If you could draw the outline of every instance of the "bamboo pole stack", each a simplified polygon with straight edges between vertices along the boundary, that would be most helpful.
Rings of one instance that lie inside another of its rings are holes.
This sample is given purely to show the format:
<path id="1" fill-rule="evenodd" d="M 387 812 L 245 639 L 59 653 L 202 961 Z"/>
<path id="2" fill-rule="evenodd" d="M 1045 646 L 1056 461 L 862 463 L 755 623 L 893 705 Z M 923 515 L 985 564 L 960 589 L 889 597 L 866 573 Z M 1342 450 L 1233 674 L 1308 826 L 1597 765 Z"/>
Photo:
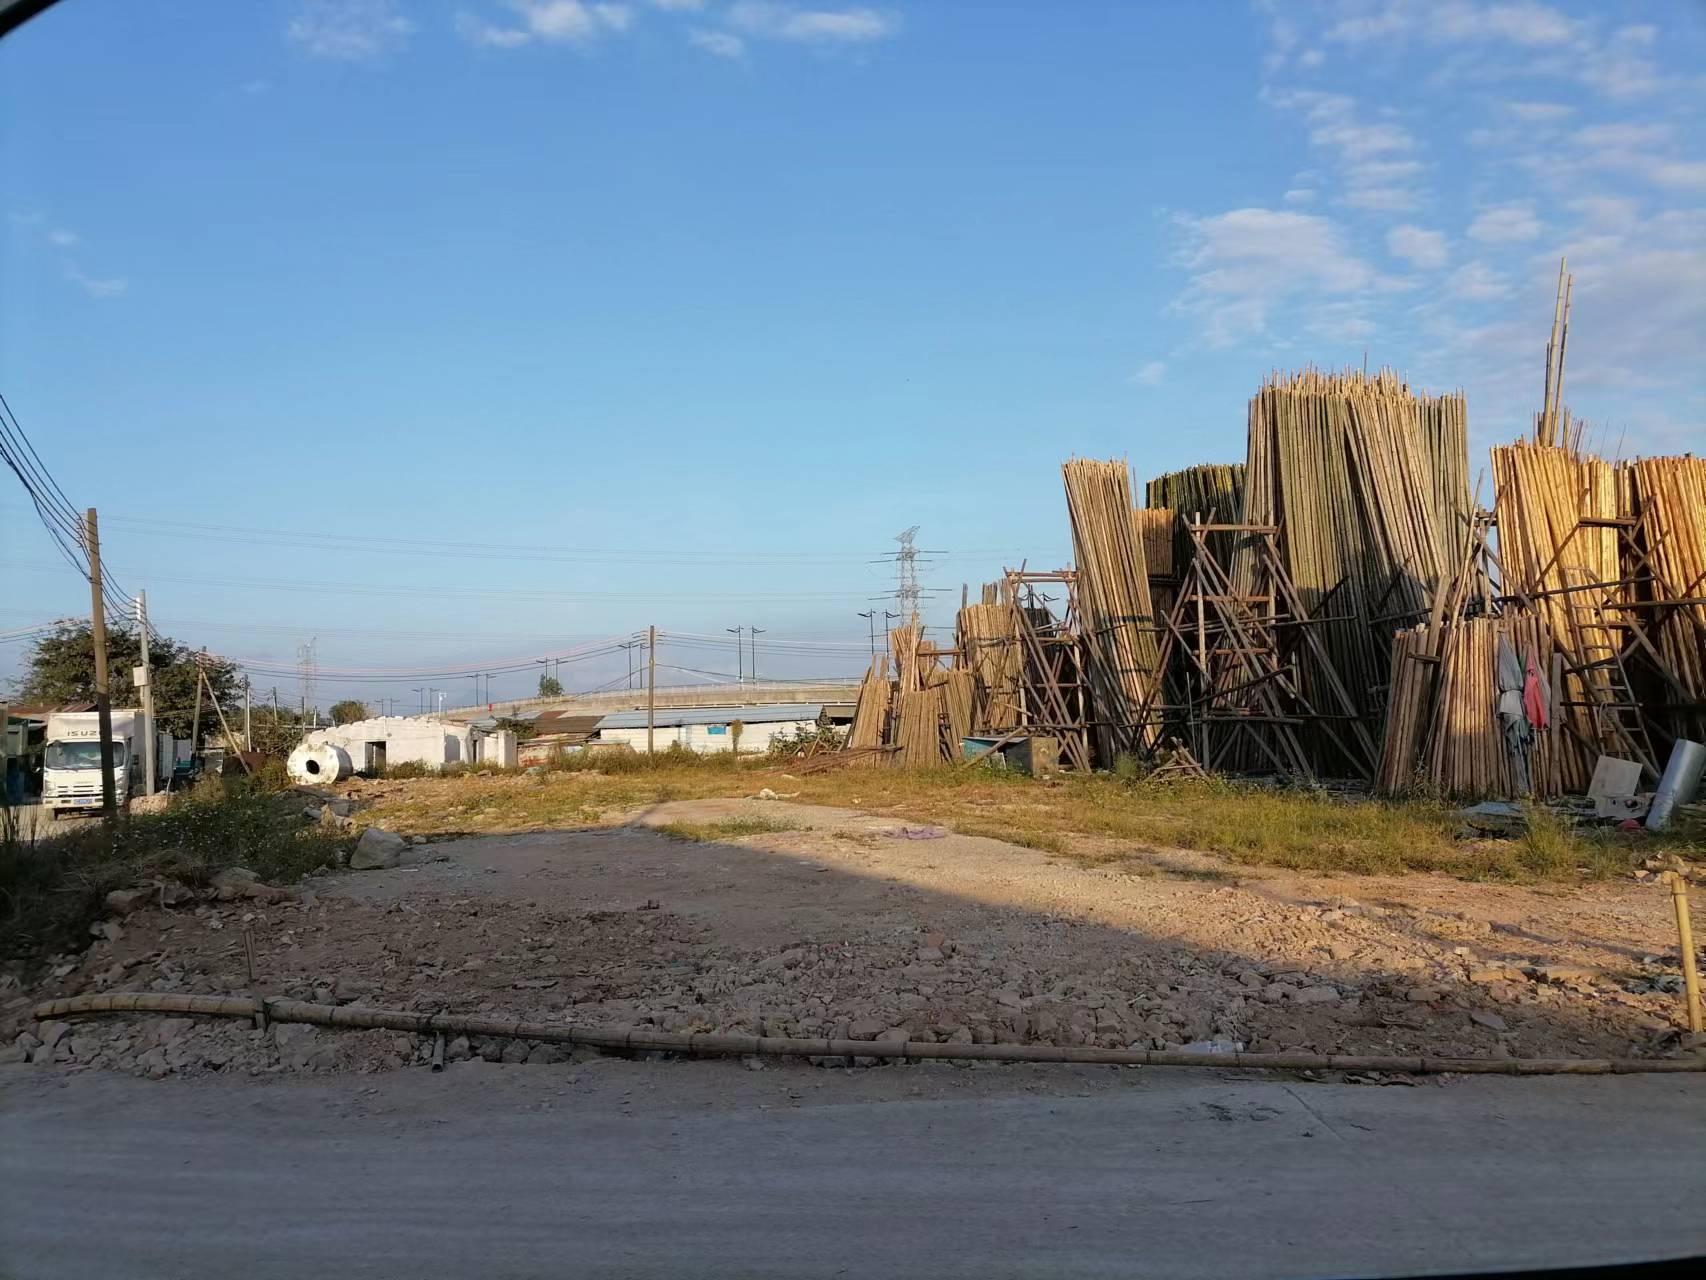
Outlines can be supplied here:
<path id="1" fill-rule="evenodd" d="M 1119 753 L 1132 751 L 1150 735 L 1136 723 L 1154 674 L 1157 655 L 1156 627 L 1142 548 L 1134 532 L 1129 471 L 1125 462 L 1070 459 L 1062 467 L 1077 565 L 1078 605 L 1083 636 L 1084 676 L 1089 687 L 1097 757 L 1103 765 L 1111 765 Z"/>
<path id="2" fill-rule="evenodd" d="M 1619 468 L 1628 514 L 1639 519 L 1638 536 L 1652 575 L 1644 608 L 1634 611 L 1637 619 L 1651 619 L 1650 636 L 1673 673 L 1694 703 L 1706 703 L 1706 602 L 1706 530 L 1706 459 L 1682 456 L 1641 459 Z M 1699 740 L 1706 734 L 1706 709 L 1699 707 L 1676 716 L 1677 734 Z M 1625 565 L 1624 577 L 1638 577 L 1640 565 Z M 1672 693 L 1664 701 L 1676 701 Z"/>
<path id="3" fill-rule="evenodd" d="M 1182 521 L 1199 518 L 1206 523 L 1235 523 L 1243 519 L 1246 464 L 1202 464 L 1157 477 L 1146 484 L 1145 505 L 1151 509 L 1168 509 L 1179 518 L 1173 529 L 1173 558 L 1181 567 L 1191 554 L 1191 540 Z M 1220 564 L 1229 563 L 1233 547 L 1233 534 L 1217 533 L 1210 536 L 1210 547 Z M 1150 561 L 1151 576 L 1159 576 L 1154 560 Z"/>
<path id="4" fill-rule="evenodd" d="M 972 728 L 999 731 L 1014 727 L 1019 722 L 1019 687 L 1023 666 L 1023 654 L 1017 638 L 1015 608 L 1011 603 L 988 602 L 963 606 L 956 621 L 956 638 L 962 662 L 973 677 Z"/>
<path id="5" fill-rule="evenodd" d="M 862 681 L 853 719 L 845 745 L 847 750 L 870 750 L 881 746 L 885 742 L 893 694 L 893 688 L 887 672 L 887 659 L 884 654 L 874 657 L 866 675 Z"/>
<path id="6" fill-rule="evenodd" d="M 1505 594 L 1530 601 L 1549 637 L 1565 653 L 1552 674 L 1562 682 L 1559 699 L 1569 739 L 1559 743 L 1558 784 L 1563 791 L 1580 792 L 1587 787 L 1596 758 L 1602 748 L 1620 753 L 1619 743 L 1607 736 L 1604 719 L 1596 717 L 1592 703 L 1604 694 L 1599 677 L 1565 669 L 1620 647 L 1620 639 L 1597 606 L 1602 602 L 1617 603 L 1621 595 L 1617 533 L 1613 526 L 1580 526 L 1581 520 L 1616 520 L 1619 514 L 1617 477 L 1612 467 L 1602 460 L 1561 447 L 1521 442 L 1492 449 L 1500 559 Z"/>
<path id="7" fill-rule="evenodd" d="M 1362 711 L 1378 724 L 1391 660 L 1389 636 L 1403 625 L 1424 619 L 1435 594 L 1450 575 L 1469 522 L 1466 407 L 1461 393 L 1434 397 L 1414 392 L 1389 370 L 1373 375 L 1309 371 L 1270 378 L 1250 404 L 1244 518 L 1248 523 L 1281 528 L 1281 554 L 1309 614 L 1325 618 L 1320 632 L 1337 673 L 1363 698 Z M 1244 588 L 1254 579 L 1247 545 L 1234 554 L 1235 580 Z"/>

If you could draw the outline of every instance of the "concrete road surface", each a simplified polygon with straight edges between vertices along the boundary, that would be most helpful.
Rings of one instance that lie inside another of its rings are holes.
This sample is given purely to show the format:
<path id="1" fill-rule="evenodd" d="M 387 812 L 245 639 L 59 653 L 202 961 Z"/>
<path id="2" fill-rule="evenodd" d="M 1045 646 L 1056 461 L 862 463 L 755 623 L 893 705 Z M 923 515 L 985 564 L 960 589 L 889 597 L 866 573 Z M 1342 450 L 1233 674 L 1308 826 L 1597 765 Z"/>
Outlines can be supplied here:
<path id="1" fill-rule="evenodd" d="M 963 1069 L 932 1065 L 834 1073 L 791 1064 L 751 1072 L 732 1062 L 639 1063 L 608 1059 L 557 1068 L 460 1063 L 436 1077 L 422 1070 L 329 1079 L 147 1081 L 25 1067 L 0 1068 L 0 1273 L 10 1277 L 165 1277 L 668 1276 L 697 1277 L 1316 1276 L 1385 1275 L 1653 1259 L 1706 1252 L 1706 1082 L 1697 1077 L 1469 1079 L 1384 1088 L 1183 1071 L 1023 1067 Z"/>

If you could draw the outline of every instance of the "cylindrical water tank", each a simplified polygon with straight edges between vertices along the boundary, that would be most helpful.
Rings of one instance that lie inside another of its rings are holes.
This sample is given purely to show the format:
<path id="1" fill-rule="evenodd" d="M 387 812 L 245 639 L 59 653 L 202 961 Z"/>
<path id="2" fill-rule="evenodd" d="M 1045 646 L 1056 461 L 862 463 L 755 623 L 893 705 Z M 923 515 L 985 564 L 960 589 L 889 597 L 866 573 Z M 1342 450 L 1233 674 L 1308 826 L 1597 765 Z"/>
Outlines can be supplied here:
<path id="1" fill-rule="evenodd" d="M 310 784 L 325 784 L 334 783 L 350 776 L 353 770 L 350 758 L 343 749 L 333 744 L 322 742 L 306 742 L 297 746 L 288 757 L 287 770 L 291 777 L 298 782 Z"/>

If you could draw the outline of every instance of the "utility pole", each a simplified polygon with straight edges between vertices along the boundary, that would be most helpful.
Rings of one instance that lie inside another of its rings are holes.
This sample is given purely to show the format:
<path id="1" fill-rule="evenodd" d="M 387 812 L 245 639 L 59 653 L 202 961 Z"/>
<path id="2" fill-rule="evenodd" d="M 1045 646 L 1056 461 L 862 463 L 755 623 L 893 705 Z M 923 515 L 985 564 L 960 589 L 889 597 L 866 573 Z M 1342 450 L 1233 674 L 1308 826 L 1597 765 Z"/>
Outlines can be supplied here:
<path id="1" fill-rule="evenodd" d="M 898 613 L 894 613 L 884 610 L 883 614 L 885 621 L 885 650 L 891 649 L 892 645 L 888 625 L 890 621 L 901 617 L 902 615 Z"/>
<path id="2" fill-rule="evenodd" d="M 737 685 L 744 684 L 743 653 L 741 636 L 745 629 L 744 627 L 736 627 L 732 628 L 725 628 L 726 632 L 735 635 L 736 639 L 737 661 Z"/>
<path id="3" fill-rule="evenodd" d="M 648 641 L 648 665 L 647 684 L 648 692 L 647 747 L 648 755 L 655 755 L 655 682 L 656 660 L 656 624 L 649 626 Z"/>
<path id="4" fill-rule="evenodd" d="M 749 627 L 751 650 L 751 659 L 750 666 L 751 680 L 755 686 L 757 682 L 756 661 L 756 637 L 763 632 L 754 625 Z"/>
<path id="5" fill-rule="evenodd" d="M 196 655 L 195 660 L 197 671 L 197 678 L 195 700 L 192 722 L 191 745 L 192 757 L 199 753 L 199 727 L 201 715 L 202 696 L 201 661 L 201 655 Z"/>
<path id="6" fill-rule="evenodd" d="M 143 747 L 144 753 L 144 769 L 143 794 L 151 796 L 154 792 L 154 783 L 157 767 L 157 735 L 150 664 L 149 632 L 145 591 L 138 591 L 135 607 L 139 634 L 142 679 L 135 682 L 139 688 L 146 725 Z"/>
<path id="7" fill-rule="evenodd" d="M 411 691 L 417 693 L 417 712 L 424 714 L 425 708 L 425 687 L 412 687 Z M 475 690 L 476 702 L 478 698 L 478 685 L 476 676 L 476 688 Z"/>
<path id="8" fill-rule="evenodd" d="M 876 657 L 875 632 L 875 619 L 878 611 L 869 611 L 859 612 L 857 616 L 867 619 L 869 624 L 870 644 L 871 656 Z"/>
<path id="9" fill-rule="evenodd" d="M 102 568 L 99 550 L 98 519 L 96 509 L 90 508 L 86 511 L 85 542 L 89 565 L 92 607 L 92 635 L 95 669 L 95 694 L 101 755 L 103 816 L 109 822 L 116 818 L 117 809 L 115 780 L 113 774 L 114 762 L 107 644 L 104 611 Z"/>
<path id="10" fill-rule="evenodd" d="M 245 676 L 244 683 L 244 742 L 246 751 L 253 752 L 252 725 L 251 684 L 249 677 Z"/>

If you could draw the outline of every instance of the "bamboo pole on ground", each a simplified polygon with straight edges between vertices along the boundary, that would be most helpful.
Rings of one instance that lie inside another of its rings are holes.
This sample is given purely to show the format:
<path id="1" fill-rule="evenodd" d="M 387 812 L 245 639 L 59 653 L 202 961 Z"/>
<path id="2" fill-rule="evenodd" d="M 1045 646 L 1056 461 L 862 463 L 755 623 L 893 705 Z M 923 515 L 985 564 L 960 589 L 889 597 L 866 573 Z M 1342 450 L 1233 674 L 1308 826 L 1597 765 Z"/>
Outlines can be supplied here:
<path id="1" fill-rule="evenodd" d="M 114 993 L 49 1000 L 35 1005 L 31 1015 L 39 1021 L 107 1013 L 153 1013 L 250 1018 L 263 1013 L 270 1021 L 358 1029 L 383 1029 L 419 1035 L 469 1035 L 501 1037 L 627 1052 L 653 1051 L 705 1056 L 749 1055 L 991 1061 L 1290 1070 L 1382 1071 L 1409 1074 L 1461 1073 L 1514 1075 L 1683 1073 L 1706 1071 L 1706 1057 L 1593 1059 L 1464 1058 L 1393 1055 L 1328 1055 L 1312 1053 L 1198 1053 L 1181 1050 L 1109 1049 L 1073 1046 L 874 1041 L 680 1033 L 644 1028 L 569 1026 L 504 1018 L 481 1018 L 320 1004 L 264 997 L 179 995 L 166 993 Z"/>

